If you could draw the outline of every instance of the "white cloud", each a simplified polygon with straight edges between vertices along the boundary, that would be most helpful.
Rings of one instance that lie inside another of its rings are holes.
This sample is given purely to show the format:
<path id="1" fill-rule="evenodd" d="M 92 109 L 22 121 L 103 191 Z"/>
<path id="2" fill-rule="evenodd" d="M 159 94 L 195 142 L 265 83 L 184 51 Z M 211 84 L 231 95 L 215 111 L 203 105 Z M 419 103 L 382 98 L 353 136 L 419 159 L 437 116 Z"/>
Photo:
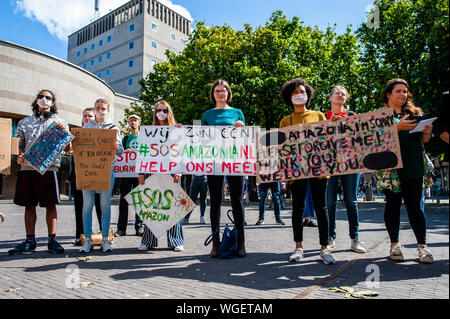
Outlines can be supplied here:
<path id="1" fill-rule="evenodd" d="M 50 33 L 63 41 L 67 41 L 67 36 L 81 28 L 85 25 L 90 23 L 94 17 L 94 0 L 72 0 L 68 1 L 54 0 L 15 0 L 15 9 L 16 13 L 21 13 L 28 18 L 39 22 L 46 26 Z M 128 2 L 130 0 L 100 0 L 99 11 L 100 9 L 100 17 Z M 192 18 L 188 10 L 182 6 L 173 4 L 170 0 L 158 0 L 163 4 L 192 21 Z"/>

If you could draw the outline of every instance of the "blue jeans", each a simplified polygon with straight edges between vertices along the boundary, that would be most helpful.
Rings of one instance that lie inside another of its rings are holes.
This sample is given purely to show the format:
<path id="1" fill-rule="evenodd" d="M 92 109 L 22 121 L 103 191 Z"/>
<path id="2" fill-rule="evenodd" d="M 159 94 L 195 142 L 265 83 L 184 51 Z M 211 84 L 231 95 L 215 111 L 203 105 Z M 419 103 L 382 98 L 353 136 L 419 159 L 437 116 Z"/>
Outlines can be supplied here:
<path id="1" fill-rule="evenodd" d="M 190 193 L 189 195 L 191 199 L 195 203 L 197 199 L 199 194 L 200 194 L 200 211 L 201 217 L 204 217 L 206 209 L 207 203 L 206 204 L 208 185 L 207 178 L 204 174 L 203 176 L 193 176 L 190 188 Z M 185 216 L 185 219 L 189 220 L 191 213 L 189 213 L 189 214 Z"/>
<path id="2" fill-rule="evenodd" d="M 346 207 L 349 226 L 349 235 L 351 239 L 358 239 L 359 223 L 359 217 L 357 203 L 357 188 L 360 174 L 347 174 L 349 175 L 334 176 L 329 179 L 327 189 L 327 207 L 329 218 L 329 236 L 335 239 L 336 237 L 336 216 L 337 198 L 338 180 L 341 180 L 344 197 L 344 202 Z"/>
<path id="3" fill-rule="evenodd" d="M 259 202 L 259 219 L 264 219 L 265 213 L 265 203 L 267 196 L 268 189 L 271 189 L 272 195 L 273 196 L 274 210 L 275 217 L 277 220 L 281 218 L 280 211 L 280 198 L 281 194 L 280 190 L 280 186 L 279 182 L 274 182 L 270 183 L 267 183 L 259 184 L 260 201 Z"/>
<path id="4" fill-rule="evenodd" d="M 111 216 L 111 202 L 112 190 L 114 186 L 114 173 L 112 170 L 111 175 L 111 190 L 99 191 L 100 195 L 100 205 L 102 213 L 102 218 L 101 222 L 102 228 L 102 235 L 104 238 L 108 238 L 110 228 Z M 84 233 L 85 237 L 90 238 L 92 235 L 92 212 L 95 201 L 95 193 L 98 191 L 83 190 L 83 221 Z"/>

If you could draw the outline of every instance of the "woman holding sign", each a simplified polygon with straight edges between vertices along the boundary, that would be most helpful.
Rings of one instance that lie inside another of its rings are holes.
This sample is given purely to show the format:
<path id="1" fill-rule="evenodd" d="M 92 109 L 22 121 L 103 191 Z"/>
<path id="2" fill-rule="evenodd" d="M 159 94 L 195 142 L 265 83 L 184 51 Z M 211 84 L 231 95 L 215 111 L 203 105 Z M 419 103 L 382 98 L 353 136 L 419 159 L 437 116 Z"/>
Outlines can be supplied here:
<path id="1" fill-rule="evenodd" d="M 327 209 L 329 216 L 329 249 L 335 249 L 336 247 L 335 241 L 336 237 L 336 212 L 339 180 L 341 181 L 342 187 L 349 225 L 349 233 L 351 240 L 351 250 L 358 253 L 365 253 L 366 250 L 358 239 L 359 221 L 359 217 L 357 203 L 357 189 L 359 182 L 360 174 L 356 173 L 331 177 L 328 183 L 327 190 Z M 343 86 L 336 86 L 333 90 L 330 97 L 331 104 L 331 110 L 326 113 L 326 117 L 328 120 L 335 121 L 355 114 L 354 112 L 345 110 L 345 104 L 349 97 L 348 91 Z"/>
<path id="2" fill-rule="evenodd" d="M 213 85 L 210 92 L 210 100 L 217 106 L 205 112 L 202 118 L 201 125 L 206 126 L 235 126 L 233 127 L 245 126 L 245 119 L 241 110 L 233 108 L 228 105 L 232 99 L 232 93 L 229 84 L 223 80 L 217 80 Z M 244 192 L 244 176 L 226 176 L 229 186 L 233 215 L 234 221 L 238 236 L 238 246 L 237 257 L 246 257 L 244 229 L 244 204 L 243 200 Z M 209 256 L 212 258 L 218 257 L 218 251 L 220 244 L 220 236 L 219 238 L 220 224 L 221 206 L 224 182 L 224 176 L 214 176 L 210 175 L 208 178 L 208 185 L 210 194 L 211 204 L 210 211 L 211 225 L 213 236 L 212 238 L 213 246 Z"/>
<path id="3" fill-rule="evenodd" d="M 318 178 L 313 178 L 296 180 L 291 183 L 293 212 L 292 215 L 292 223 L 296 248 L 289 258 L 289 262 L 299 262 L 303 257 L 303 218 L 308 180 L 310 186 L 313 200 L 313 204 L 317 217 L 318 226 L 321 249 L 320 258 L 326 264 L 335 264 L 335 261 L 328 247 L 328 232 L 329 222 L 326 207 L 326 197 L 327 177 L 322 177 Z M 280 123 L 280 128 L 311 122 L 325 121 L 325 115 L 318 111 L 307 110 L 314 93 L 314 89 L 308 85 L 303 79 L 298 78 L 284 84 L 281 90 L 280 95 L 287 105 L 294 109 L 294 113 L 282 119 Z"/>
<path id="4" fill-rule="evenodd" d="M 432 125 L 427 125 L 422 132 L 410 133 L 409 131 L 415 128 L 419 122 L 414 118 L 423 115 L 423 111 L 413 103 L 411 94 L 408 88 L 408 83 L 402 79 L 395 79 L 388 82 L 383 93 L 383 100 L 386 106 L 393 109 L 396 117 L 397 127 L 403 164 L 403 168 L 394 170 L 393 174 L 399 182 L 397 187 L 388 188 L 384 190 L 386 196 L 385 219 L 385 224 L 391 240 L 390 259 L 401 262 L 404 258 L 399 241 L 400 215 L 400 210 L 403 198 L 407 210 L 410 223 L 416 237 L 418 244 L 418 253 L 419 261 L 423 263 L 434 263 L 433 257 L 426 245 L 426 221 L 424 213 L 420 207 L 420 203 L 422 195 L 424 168 L 424 164 L 423 143 L 427 143 L 431 140 Z"/>
<path id="5" fill-rule="evenodd" d="M 161 101 L 155 107 L 152 124 L 155 126 L 174 126 L 181 127 L 181 125 L 177 124 L 175 120 L 171 106 L 166 101 Z M 184 237 L 182 229 L 182 223 L 179 222 L 167 232 L 168 245 L 176 252 L 180 252 L 184 250 L 183 244 L 184 242 Z M 138 248 L 139 251 L 145 251 L 151 248 L 154 248 L 158 246 L 158 240 L 144 222 L 144 229 L 141 244 Z M 145 184 L 145 175 L 141 174 L 138 177 L 140 186 Z M 181 175 L 175 173 L 174 178 L 174 183 L 179 183 L 181 179 Z"/>
<path id="6" fill-rule="evenodd" d="M 83 190 L 83 217 L 84 233 L 86 240 L 79 252 L 81 253 L 86 253 L 92 250 L 93 248 L 91 237 L 92 233 L 92 212 L 95 200 L 95 195 L 98 191 L 100 194 L 100 203 L 102 214 L 102 238 L 101 248 L 103 252 L 111 252 L 112 248 L 109 242 L 108 237 L 110 229 L 111 215 L 111 200 L 112 190 L 114 186 L 114 172 L 111 166 L 111 177 L 110 190 L 99 191 L 91 190 Z M 107 117 L 110 112 L 110 105 L 108 101 L 104 99 L 98 99 L 95 103 L 94 111 L 95 115 L 95 120 L 93 120 L 84 125 L 83 128 L 116 130 L 116 142 L 113 143 L 113 147 L 116 151 L 116 154 L 119 155 L 123 153 L 123 147 L 121 141 L 121 136 L 119 128 L 113 123 L 107 120 Z"/>

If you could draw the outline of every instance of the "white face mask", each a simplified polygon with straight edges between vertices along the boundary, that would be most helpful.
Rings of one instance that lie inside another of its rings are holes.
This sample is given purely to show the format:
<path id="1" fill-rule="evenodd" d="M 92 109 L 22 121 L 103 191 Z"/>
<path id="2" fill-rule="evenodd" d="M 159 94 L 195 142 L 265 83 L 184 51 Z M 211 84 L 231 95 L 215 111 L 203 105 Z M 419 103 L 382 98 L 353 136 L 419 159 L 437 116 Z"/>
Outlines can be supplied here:
<path id="1" fill-rule="evenodd" d="M 295 105 L 303 105 L 307 103 L 308 99 L 308 98 L 307 94 L 300 94 L 292 96 L 292 103 Z"/>
<path id="2" fill-rule="evenodd" d="M 107 113 L 95 112 L 96 119 L 97 118 L 103 119 L 107 117 Z"/>
<path id="3" fill-rule="evenodd" d="M 165 121 L 168 117 L 168 114 L 165 114 L 164 112 L 160 112 L 156 114 L 157 118 L 161 121 Z"/>
<path id="4" fill-rule="evenodd" d="M 37 101 L 37 104 L 43 109 L 49 109 L 47 108 L 51 107 L 52 101 L 47 100 L 46 98 L 42 98 Z"/>

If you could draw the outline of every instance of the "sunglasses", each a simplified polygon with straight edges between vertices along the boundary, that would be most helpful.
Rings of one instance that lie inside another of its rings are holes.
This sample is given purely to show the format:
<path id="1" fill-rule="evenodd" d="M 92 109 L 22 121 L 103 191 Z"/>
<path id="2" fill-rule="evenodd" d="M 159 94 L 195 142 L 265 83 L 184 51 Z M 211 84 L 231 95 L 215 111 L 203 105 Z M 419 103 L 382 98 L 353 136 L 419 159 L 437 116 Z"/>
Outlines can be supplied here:
<path id="1" fill-rule="evenodd" d="M 42 96 L 41 94 L 37 96 L 37 99 L 41 99 L 44 98 L 49 101 L 53 101 L 54 100 L 53 98 L 49 96 L 43 95 Z"/>
<path id="2" fill-rule="evenodd" d="M 156 112 L 157 113 L 163 112 L 164 114 L 168 114 L 168 109 L 157 109 Z"/>

